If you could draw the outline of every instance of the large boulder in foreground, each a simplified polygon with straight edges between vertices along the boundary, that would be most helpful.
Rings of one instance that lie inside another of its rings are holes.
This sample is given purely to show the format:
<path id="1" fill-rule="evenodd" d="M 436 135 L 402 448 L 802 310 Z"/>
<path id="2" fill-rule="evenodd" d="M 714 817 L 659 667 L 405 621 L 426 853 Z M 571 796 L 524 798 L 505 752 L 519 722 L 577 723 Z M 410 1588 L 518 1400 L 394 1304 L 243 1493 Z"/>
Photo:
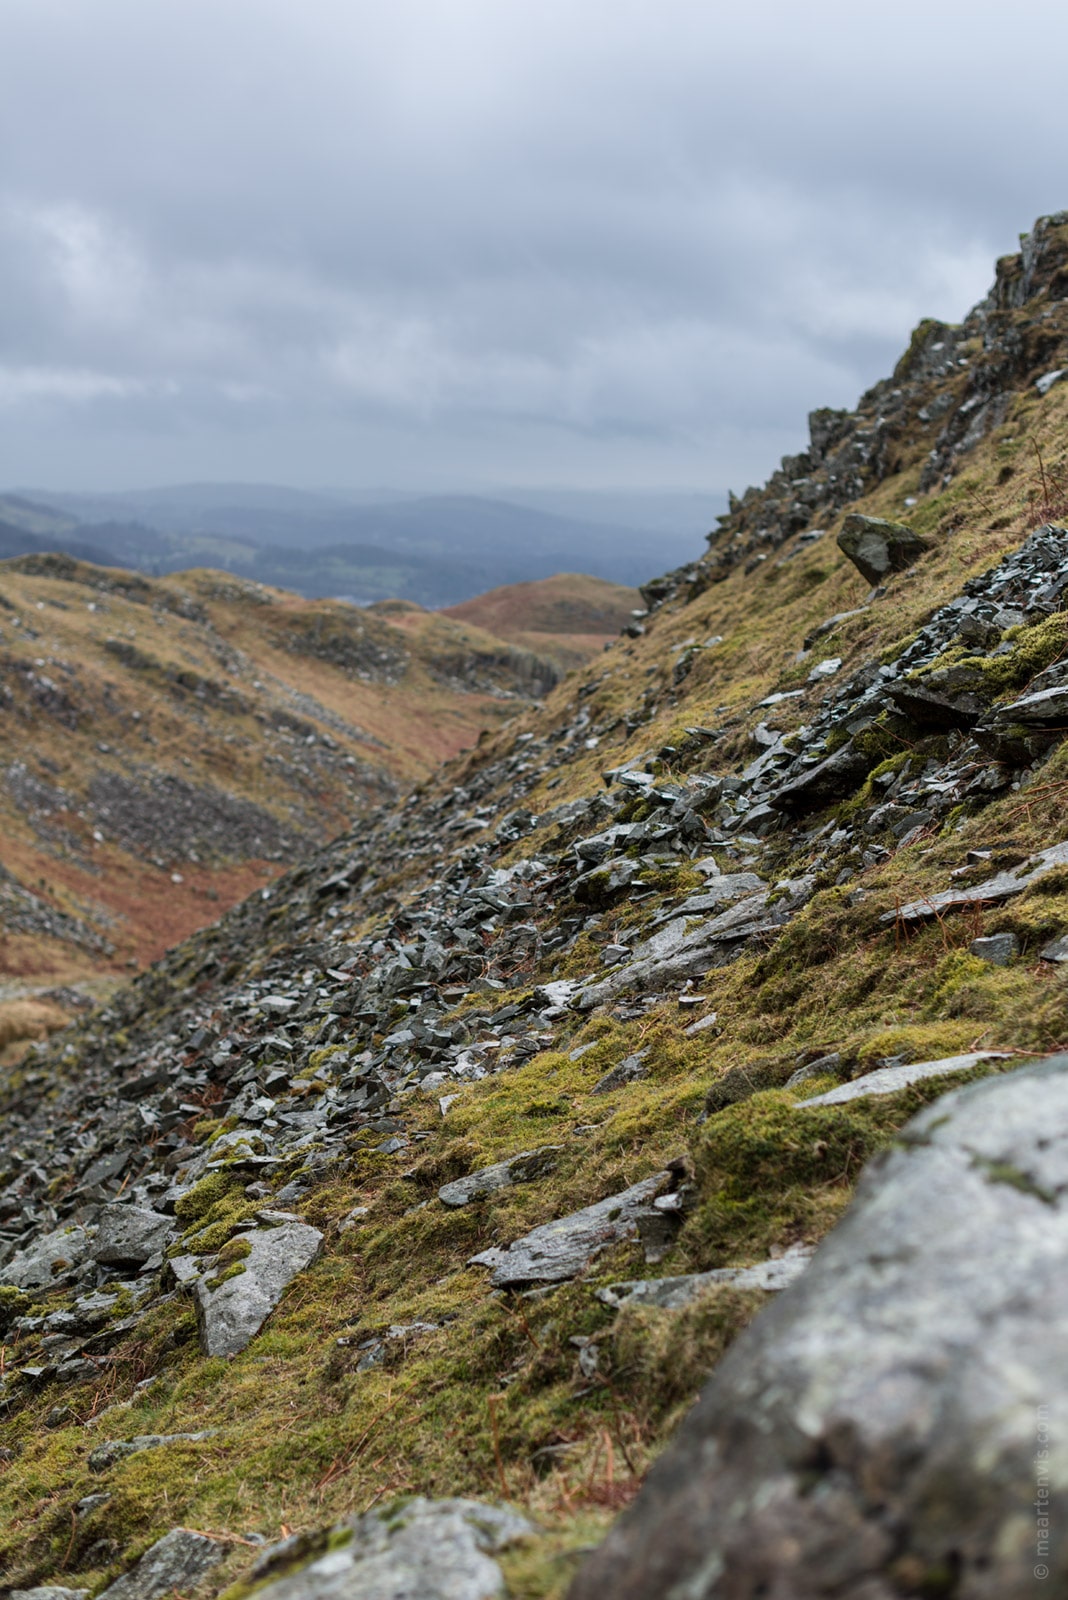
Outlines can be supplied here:
<path id="1" fill-rule="evenodd" d="M 863 1177 L 854 1205 L 803 1275 L 734 1345 L 632 1506 L 576 1578 L 568 1600 L 831 1600 L 894 1600 L 903 1595 L 1002 1600 L 1068 1592 L 1068 1300 L 1068 1054 L 1043 1064 L 956 1090 L 923 1111 Z"/>
<path id="2" fill-rule="evenodd" d="M 854 513 L 846 516 L 837 538 L 838 546 L 870 583 L 876 585 L 884 581 L 888 575 L 907 569 L 930 547 L 927 541 L 905 525 L 887 520 Z"/>

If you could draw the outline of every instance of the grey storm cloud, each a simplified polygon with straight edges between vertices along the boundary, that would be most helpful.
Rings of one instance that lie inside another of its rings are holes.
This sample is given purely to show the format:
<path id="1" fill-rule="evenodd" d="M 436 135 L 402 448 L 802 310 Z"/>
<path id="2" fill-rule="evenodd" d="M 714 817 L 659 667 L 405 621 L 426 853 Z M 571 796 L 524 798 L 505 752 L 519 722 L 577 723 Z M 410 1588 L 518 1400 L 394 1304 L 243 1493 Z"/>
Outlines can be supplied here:
<path id="1" fill-rule="evenodd" d="M 694 0 L 313 0 L 6 0 L 0 12 L 0 481 L 103 488 L 198 476 L 444 488 L 527 483 L 741 487 L 802 441 L 805 411 L 820 403 L 848 404 L 891 364 L 920 315 L 960 316 L 986 289 L 994 260 L 1039 213 L 1068 205 L 1063 114 L 1040 69 L 1066 58 L 1068 23 L 1059 4 L 899 3 L 891 7 L 753 0 L 744 8 Z"/>

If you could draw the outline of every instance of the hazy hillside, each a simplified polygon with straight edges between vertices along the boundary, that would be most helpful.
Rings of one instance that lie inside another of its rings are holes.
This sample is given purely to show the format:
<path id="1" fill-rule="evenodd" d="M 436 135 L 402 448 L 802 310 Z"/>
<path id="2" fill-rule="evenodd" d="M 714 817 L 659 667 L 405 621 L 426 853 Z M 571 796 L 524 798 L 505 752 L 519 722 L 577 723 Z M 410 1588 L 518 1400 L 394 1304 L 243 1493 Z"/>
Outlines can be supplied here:
<path id="1" fill-rule="evenodd" d="M 110 495 L 41 494 L 62 514 L 76 519 L 77 528 L 63 533 L 63 545 L 73 536 L 148 574 L 163 574 L 200 564 L 221 567 L 252 580 L 293 589 L 308 596 L 339 596 L 361 603 L 397 595 L 432 608 L 464 601 L 491 587 L 544 578 L 576 567 L 611 582 L 634 585 L 668 561 L 683 561 L 706 530 L 706 509 L 697 501 L 665 528 L 661 503 L 654 527 L 643 527 L 619 515 L 611 502 L 589 518 L 478 496 L 391 496 L 375 502 L 264 486 L 194 486 Z"/>
<path id="2" fill-rule="evenodd" d="M 1 1072 L 0 1568 L 4 1584 L 151 1600 L 1028 1600 L 1068 1592 L 1068 1480 L 1057 1421 L 1068 1345 L 1068 212 L 1042 220 L 961 325 L 922 322 L 893 372 L 848 410 L 814 411 L 808 446 L 722 516 L 706 551 L 644 585 L 648 610 L 629 635 L 427 776 L 399 804 L 382 804 L 115 992 L 106 1005 Z M 462 626 L 400 603 L 364 618 L 371 684 L 323 666 L 339 611 L 255 594 L 212 574 L 153 587 L 157 610 L 107 596 L 109 636 L 203 676 L 216 637 L 236 653 L 268 638 L 265 705 L 286 706 L 280 662 L 351 731 L 386 739 L 372 699 L 410 647 L 416 706 L 433 692 L 421 630 Z M 85 590 L 25 590 L 3 646 L 44 665 L 45 635 L 85 614 Z M 270 749 L 282 760 L 250 795 L 292 827 L 301 746 Z M 112 743 L 104 638 L 91 732 L 57 732 L 49 758 Z M 252 659 L 240 671 L 220 649 L 216 692 L 250 694 Z M 248 714 L 210 710 L 205 689 L 204 750 Z M 162 764 L 170 687 L 152 705 Z"/>
<path id="3" fill-rule="evenodd" d="M 39 536 L 73 534 L 79 519 L 52 506 L 12 494 L 0 494 L 0 519 L 8 529 Z"/>

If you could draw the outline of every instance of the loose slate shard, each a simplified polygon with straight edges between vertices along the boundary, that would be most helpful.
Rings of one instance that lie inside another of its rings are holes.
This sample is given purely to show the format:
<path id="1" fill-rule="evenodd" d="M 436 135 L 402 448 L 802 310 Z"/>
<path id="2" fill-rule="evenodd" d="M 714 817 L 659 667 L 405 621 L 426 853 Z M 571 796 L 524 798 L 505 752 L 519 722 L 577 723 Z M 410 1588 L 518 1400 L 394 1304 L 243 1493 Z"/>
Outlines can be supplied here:
<path id="1" fill-rule="evenodd" d="M 339 1525 L 329 1536 L 334 1547 L 297 1571 L 273 1581 L 258 1591 L 263 1600 L 496 1600 L 505 1593 L 502 1575 L 494 1555 L 537 1532 L 533 1525 L 506 1507 L 466 1499 L 428 1500 L 417 1497 L 401 1505 L 373 1510 Z M 285 1554 L 284 1547 L 265 1556 L 253 1571 L 253 1578 Z"/>
<path id="2" fill-rule="evenodd" d="M 250 1245 L 250 1254 L 237 1264 L 244 1269 L 231 1277 L 209 1275 L 196 1280 L 193 1289 L 202 1350 L 209 1356 L 232 1356 L 245 1348 L 278 1303 L 288 1284 L 319 1257 L 324 1239 L 319 1230 L 298 1221 L 288 1221 L 277 1227 L 253 1230 L 240 1236 Z"/>
<path id="3" fill-rule="evenodd" d="M 596 1095 L 611 1093 L 618 1089 L 648 1076 L 649 1069 L 644 1065 L 645 1058 L 649 1055 L 649 1050 L 642 1050 L 627 1057 L 603 1075 L 595 1084 L 590 1092 Z"/>
<path id="4" fill-rule="evenodd" d="M 1061 684 L 1028 694 L 1012 702 L 996 707 L 992 717 L 999 723 L 1009 725 L 1016 723 L 1037 728 L 1047 728 L 1062 732 L 1068 724 L 1068 685 Z"/>
<path id="5" fill-rule="evenodd" d="M 539 1226 L 504 1249 L 491 1248 L 469 1259 L 469 1264 L 491 1267 L 493 1286 L 511 1288 L 529 1284 L 561 1282 L 577 1275 L 600 1250 L 617 1241 L 635 1237 L 640 1218 L 655 1215 L 652 1203 L 659 1190 L 666 1187 L 671 1175 L 660 1171 L 625 1190 L 570 1215 Z"/>
<path id="6" fill-rule="evenodd" d="M 886 684 L 885 694 L 895 707 L 920 728 L 942 730 L 953 728 L 972 729 L 983 714 L 983 703 L 975 692 L 968 690 L 952 693 L 941 692 L 929 682 L 905 678 L 899 682 Z"/>
<path id="7" fill-rule="evenodd" d="M 929 543 L 904 524 L 854 513 L 845 517 L 837 540 L 838 546 L 870 583 L 877 586 L 890 574 L 905 570 L 930 548 Z"/>
<path id="8" fill-rule="evenodd" d="M 880 920 L 885 923 L 899 921 L 915 921 L 938 915 L 941 911 L 965 905 L 1001 900 L 1022 892 L 1045 874 L 1061 866 L 1068 865 L 1068 842 L 1062 842 L 1038 852 L 1021 865 L 996 875 L 973 887 L 944 891 L 883 914 Z"/>
<path id="9" fill-rule="evenodd" d="M 550 1170 L 564 1146 L 554 1145 L 521 1152 L 505 1161 L 473 1172 L 465 1177 L 445 1185 L 438 1190 L 438 1198 L 449 1207 L 464 1206 L 476 1198 L 496 1192 L 520 1182 L 535 1178 Z"/>
<path id="10" fill-rule="evenodd" d="M 616 1283 L 594 1291 L 596 1298 L 614 1310 L 626 1304 L 651 1306 L 667 1310 L 683 1309 L 708 1288 L 729 1286 L 740 1290 L 755 1289 L 771 1292 L 781 1291 L 796 1280 L 807 1267 L 813 1253 L 813 1246 L 794 1245 L 782 1255 L 746 1268 L 724 1268 L 696 1274 Z"/>
<path id="11" fill-rule="evenodd" d="M 755 873 L 749 872 L 734 873 L 718 873 L 707 882 L 702 890 L 679 903 L 673 905 L 652 920 L 650 927 L 656 928 L 676 918 L 694 917 L 712 911 L 718 911 L 721 907 L 768 888 L 767 883 Z"/>
<path id="12" fill-rule="evenodd" d="M 804 1109 L 811 1106 L 839 1104 L 870 1096 L 895 1093 L 925 1079 L 969 1071 L 984 1061 L 1009 1059 L 1012 1053 L 981 1051 L 917 1063 L 903 1064 L 876 1069 L 813 1098 L 795 1103 L 795 1109 Z"/>
<path id="13" fill-rule="evenodd" d="M 786 782 L 768 795 L 768 803 L 779 810 L 800 811 L 811 809 L 849 794 L 866 775 L 871 765 L 871 759 L 849 742 L 823 760 L 796 773 Z"/>
<path id="14" fill-rule="evenodd" d="M 1016 935 L 1010 931 L 1003 931 L 991 935 L 974 939 L 969 946 L 969 953 L 978 958 L 996 966 L 1007 966 L 1020 954 L 1020 944 Z"/>
<path id="15" fill-rule="evenodd" d="M 661 1600 L 668 1595 L 704 1600 L 761 1594 L 795 1600 L 890 1600 L 908 1574 L 914 1594 L 949 1573 L 958 1600 L 1029 1600 L 1037 1592 L 1068 1593 L 1068 1441 L 1050 1426 L 1050 1403 L 1068 1381 L 1068 1054 L 1041 1065 L 955 1090 L 924 1110 L 862 1178 L 851 1210 L 801 1277 L 740 1336 L 636 1499 L 577 1578 L 568 1600 Z M 1049 1579 L 1036 1582 L 1036 1480 L 1050 1532 L 1039 1558 Z"/>
<path id="16" fill-rule="evenodd" d="M 104 1590 L 97 1600 L 159 1600 L 160 1596 L 191 1590 L 227 1553 L 222 1543 L 191 1530 L 179 1528 L 171 1531 L 148 1550 L 133 1568 Z"/>

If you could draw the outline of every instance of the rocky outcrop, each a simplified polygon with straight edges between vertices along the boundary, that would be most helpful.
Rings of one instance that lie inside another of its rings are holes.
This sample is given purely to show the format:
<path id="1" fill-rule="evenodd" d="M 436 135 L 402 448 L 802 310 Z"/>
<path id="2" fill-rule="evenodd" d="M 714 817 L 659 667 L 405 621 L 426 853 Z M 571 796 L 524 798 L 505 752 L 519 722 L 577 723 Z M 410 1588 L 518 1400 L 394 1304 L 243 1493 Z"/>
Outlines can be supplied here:
<path id="1" fill-rule="evenodd" d="M 90 1472 L 105 1473 L 131 1456 L 150 1450 L 162 1448 L 173 1443 L 197 1443 L 213 1436 L 211 1431 L 167 1435 L 139 1435 L 130 1440 L 110 1440 L 94 1448 L 86 1459 Z"/>
<path id="2" fill-rule="evenodd" d="M 570 1589 L 570 1600 L 662 1600 L 765 1595 L 799 1600 L 945 1593 L 966 1600 L 1017 1600 L 1068 1586 L 1068 1447 L 1054 1427 L 1054 1397 L 1067 1379 L 1068 1295 L 1061 1266 L 1068 1233 L 1068 1055 L 960 1091 L 920 1115 L 863 1181 L 851 1212 L 805 1272 L 736 1344 L 641 1493 Z"/>
<path id="3" fill-rule="evenodd" d="M 88 1589 L 73 1589 L 48 1585 L 25 1589 L 15 1589 L 10 1592 L 10 1600 L 88 1600 L 89 1594 Z"/>
<path id="4" fill-rule="evenodd" d="M 717 519 L 706 557 L 641 587 L 647 605 L 654 611 L 672 597 L 695 595 L 739 566 L 754 572 L 794 537 L 816 540 L 845 506 L 895 473 L 921 440 L 927 453 L 920 485 L 922 493 L 949 483 L 964 459 L 1006 417 L 1012 397 L 1053 372 L 1059 342 L 1038 317 L 1025 314 L 1033 306 L 1044 310 L 1064 299 L 1065 258 L 1068 251 L 1068 211 L 1039 219 L 1016 256 L 1003 258 L 990 293 L 956 326 L 925 318 L 918 326 L 893 375 L 865 392 L 854 411 L 823 408 L 809 415 L 809 448 L 786 458 L 764 486 L 730 498 L 729 510 Z"/>
<path id="5" fill-rule="evenodd" d="M 23 1290 L 41 1288 L 61 1280 L 81 1264 L 89 1251 L 90 1237 L 84 1228 L 74 1225 L 59 1228 L 28 1243 L 25 1248 L 14 1253 L 0 1272 L 0 1281 Z"/>
<path id="6" fill-rule="evenodd" d="M 979 1051 L 928 1061 L 884 1066 L 865 1073 L 820 1095 L 797 1102 L 798 1109 L 820 1105 L 837 1105 L 872 1096 L 895 1094 L 929 1078 L 946 1078 L 970 1072 L 984 1062 L 1009 1059 L 1005 1052 Z"/>
<path id="7" fill-rule="evenodd" d="M 795 1245 L 779 1256 L 746 1268 L 723 1268 L 701 1273 L 617 1283 L 595 1290 L 596 1296 L 603 1304 L 616 1309 L 625 1305 L 650 1306 L 668 1310 L 678 1310 L 690 1304 L 706 1290 L 722 1286 L 743 1290 L 781 1291 L 795 1281 L 807 1267 L 812 1254 L 811 1246 Z"/>
<path id="8" fill-rule="evenodd" d="M 140 1268 L 155 1257 L 159 1256 L 175 1236 L 174 1219 L 139 1206 L 115 1204 L 104 1207 L 100 1215 L 94 1253 L 97 1261 L 104 1265 L 117 1267 Z"/>

